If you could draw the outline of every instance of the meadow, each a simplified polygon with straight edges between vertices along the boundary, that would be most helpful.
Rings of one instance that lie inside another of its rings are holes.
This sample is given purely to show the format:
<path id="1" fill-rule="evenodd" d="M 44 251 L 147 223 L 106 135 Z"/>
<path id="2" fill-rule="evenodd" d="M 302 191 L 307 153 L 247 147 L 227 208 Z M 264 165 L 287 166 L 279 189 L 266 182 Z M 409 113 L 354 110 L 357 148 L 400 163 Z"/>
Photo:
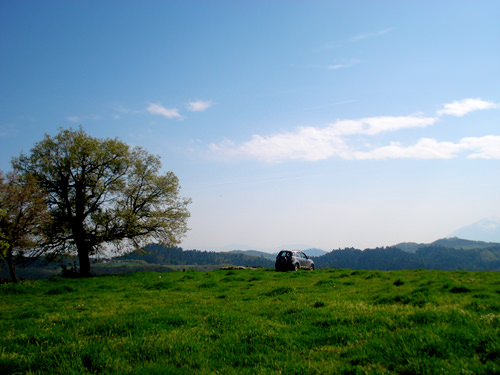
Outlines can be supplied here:
<path id="1" fill-rule="evenodd" d="M 0 373 L 5 374 L 491 374 L 500 373 L 500 274 L 491 272 L 461 272 L 416 270 L 382 272 L 339 269 L 279 273 L 268 269 L 201 271 L 159 273 L 151 272 L 69 279 L 59 277 L 0 286 Z"/>

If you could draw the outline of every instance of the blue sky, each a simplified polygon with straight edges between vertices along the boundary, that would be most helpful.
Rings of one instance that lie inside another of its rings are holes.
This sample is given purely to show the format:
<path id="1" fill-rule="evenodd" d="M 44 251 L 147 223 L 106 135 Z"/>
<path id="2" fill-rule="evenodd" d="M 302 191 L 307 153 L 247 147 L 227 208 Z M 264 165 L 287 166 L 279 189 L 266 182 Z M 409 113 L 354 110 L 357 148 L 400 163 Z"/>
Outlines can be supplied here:
<path id="1" fill-rule="evenodd" d="M 327 250 L 352 246 L 362 248 L 391 245 L 404 241 L 430 242 L 483 218 L 500 216 L 500 2 L 496 1 L 163 1 L 6 1 L 0 2 L 0 169 L 9 170 L 11 157 L 27 151 L 47 133 L 55 135 L 60 127 L 82 127 L 94 137 L 115 137 L 161 156 L 165 170 L 171 170 L 180 178 L 183 196 L 192 197 L 190 231 L 182 244 L 183 248 L 215 250 L 235 248 L 278 249 L 282 247 L 317 247 Z"/>

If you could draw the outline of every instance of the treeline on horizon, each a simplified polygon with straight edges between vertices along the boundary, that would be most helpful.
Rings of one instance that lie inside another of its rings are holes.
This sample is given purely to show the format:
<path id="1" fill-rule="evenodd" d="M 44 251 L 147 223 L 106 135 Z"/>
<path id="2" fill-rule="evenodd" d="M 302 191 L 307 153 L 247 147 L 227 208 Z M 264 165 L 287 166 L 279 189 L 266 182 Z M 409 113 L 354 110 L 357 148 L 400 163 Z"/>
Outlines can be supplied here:
<path id="1" fill-rule="evenodd" d="M 457 240 L 453 239 L 445 242 L 437 242 L 438 244 L 423 245 L 409 252 L 396 247 L 389 247 L 363 250 L 352 248 L 338 249 L 318 257 L 313 257 L 317 269 L 334 268 L 340 268 L 390 271 L 391 270 L 418 269 L 441 270 L 500 271 L 500 244 L 493 244 L 477 243 L 477 248 L 456 248 L 440 245 L 440 243 L 453 244 Z M 263 267 L 270 268 L 274 267 L 274 261 L 264 257 L 249 255 L 243 253 L 190 250 L 184 250 L 180 247 L 169 248 L 157 244 L 147 246 L 144 251 L 133 253 L 117 259 L 142 260 L 152 264 L 177 265 L 226 265 Z M 460 241 L 457 245 L 461 246 L 475 244 L 470 241 Z"/>
<path id="2" fill-rule="evenodd" d="M 473 271 L 500 271 L 500 245 L 495 245 L 490 247 L 464 250 L 436 245 L 432 245 L 419 248 L 411 253 L 395 247 L 381 248 L 361 250 L 353 248 L 335 250 L 320 257 L 314 258 L 316 268 L 340 268 L 390 271 L 393 270 L 416 269 L 458 271 L 462 270 Z"/>
<path id="3" fill-rule="evenodd" d="M 249 255 L 241 253 L 192 250 L 184 250 L 180 247 L 169 248 L 159 244 L 150 244 L 141 251 L 122 256 L 115 259 L 120 260 L 132 260 L 145 261 L 151 264 L 178 265 L 227 265 L 257 267 L 273 267 L 275 263 L 263 257 Z"/>
<path id="4" fill-rule="evenodd" d="M 377 270 L 386 271 L 412 269 L 420 269 L 454 271 L 500 271 L 500 244 L 492 244 L 452 239 L 450 240 L 440 240 L 428 245 L 422 244 L 401 244 L 401 249 L 397 246 L 362 250 L 354 248 L 347 248 L 335 250 L 318 257 L 313 257 L 317 269 L 342 268 L 356 270 Z M 203 271 L 219 268 L 225 266 L 236 266 L 274 268 L 274 261 L 268 257 L 245 254 L 245 252 L 220 252 L 201 250 L 185 250 L 180 247 L 168 247 L 158 244 L 151 244 L 139 251 L 117 257 L 105 259 L 96 259 L 94 269 L 97 274 L 111 274 L 141 271 L 151 271 L 164 272 L 187 269 L 193 269 Z M 49 262 L 43 259 L 39 259 L 28 266 L 19 267 L 20 276 L 27 279 L 37 279 L 62 274 L 61 266 L 67 268 L 77 266 L 76 257 L 70 257 L 56 262 Z M 0 270 L 0 278 L 7 278 L 5 267 Z"/>

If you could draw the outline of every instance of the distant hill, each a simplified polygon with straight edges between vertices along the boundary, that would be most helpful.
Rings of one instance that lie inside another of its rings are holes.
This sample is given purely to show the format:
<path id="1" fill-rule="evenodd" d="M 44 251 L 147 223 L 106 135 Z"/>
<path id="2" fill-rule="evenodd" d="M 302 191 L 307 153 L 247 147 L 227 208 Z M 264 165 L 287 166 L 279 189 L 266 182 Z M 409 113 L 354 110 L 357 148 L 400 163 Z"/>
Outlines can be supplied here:
<path id="1" fill-rule="evenodd" d="M 319 257 L 324 255 L 328 253 L 328 252 L 321 249 L 313 248 L 309 249 L 303 250 L 304 253 L 311 257 Z"/>
<path id="2" fill-rule="evenodd" d="M 399 270 L 420 268 L 436 270 L 460 270 L 483 271 L 500 271 L 500 244 L 465 240 L 457 238 L 440 239 L 430 244 L 402 243 L 391 247 L 361 250 L 352 248 L 334 251 L 315 259 L 316 268 L 341 268 L 375 270 Z"/>
<path id="3" fill-rule="evenodd" d="M 427 244 L 411 242 L 403 242 L 405 243 L 400 243 L 389 248 L 396 248 L 409 253 L 415 253 L 419 248 L 427 246 Z"/>
<path id="4" fill-rule="evenodd" d="M 265 258 L 274 261 L 278 252 L 270 253 L 254 250 L 232 250 L 231 253 L 240 253 L 248 255 L 264 257 Z M 311 249 L 302 250 L 304 253 L 311 257 L 318 257 L 327 254 L 328 252 L 320 249 L 314 248 L 309 248 Z"/>
<path id="5" fill-rule="evenodd" d="M 117 259 L 132 260 L 143 260 L 151 264 L 178 265 L 219 265 L 248 266 L 273 267 L 275 263 L 267 258 L 260 256 L 250 255 L 242 253 L 226 252 L 218 252 L 194 250 L 184 250 L 181 248 L 170 248 L 157 244 L 152 244 L 145 247 L 143 251 L 132 253 Z"/>
<path id="6" fill-rule="evenodd" d="M 241 254 L 245 254 L 247 255 L 261 257 L 274 261 L 276 257 L 276 254 L 273 254 L 261 251 L 255 250 L 233 250 L 229 252 L 232 253 Z"/>
<path id="7" fill-rule="evenodd" d="M 482 249 L 491 247 L 500 246 L 500 243 L 477 241 L 468 240 L 455 237 L 440 239 L 428 244 L 410 242 L 406 242 L 395 245 L 390 247 L 399 249 L 409 253 L 415 253 L 419 249 L 429 247 L 444 247 L 449 248 L 466 250 L 475 249 Z"/>
<path id="8" fill-rule="evenodd" d="M 500 242 L 500 218 L 485 218 L 474 223 L 460 228 L 449 235 L 448 237 L 457 237 L 466 239 L 471 240 L 491 242 Z"/>
<path id="9" fill-rule="evenodd" d="M 430 245 L 437 246 L 441 246 L 450 248 L 467 250 L 472 249 L 482 249 L 489 248 L 497 246 L 500 246 L 500 243 L 469 240 L 456 237 L 448 238 L 437 240 Z"/>
<path id="10" fill-rule="evenodd" d="M 466 240 L 458 238 L 445 238 L 426 244 L 406 242 L 390 247 L 363 250 L 352 248 L 328 252 L 318 249 L 303 250 L 307 254 L 314 257 L 316 268 L 336 268 L 378 270 L 399 270 L 420 268 L 434 270 L 500 271 L 500 243 Z M 95 274 L 109 274 L 142 271 L 151 271 L 164 272 L 188 269 L 207 271 L 226 266 L 255 266 L 273 269 L 275 255 L 255 250 L 238 250 L 230 252 L 222 252 L 191 250 L 184 250 L 180 248 L 168 248 L 156 243 L 145 247 L 142 251 L 106 260 L 97 260 L 92 269 Z M 17 267 L 18 274 L 21 278 L 32 279 L 43 278 L 60 274 L 62 265 L 69 267 L 76 262 L 76 258 L 68 258 L 58 263 L 48 263 L 42 259 L 27 267 Z M 9 277 L 4 266 L 0 271 L 0 279 Z"/>

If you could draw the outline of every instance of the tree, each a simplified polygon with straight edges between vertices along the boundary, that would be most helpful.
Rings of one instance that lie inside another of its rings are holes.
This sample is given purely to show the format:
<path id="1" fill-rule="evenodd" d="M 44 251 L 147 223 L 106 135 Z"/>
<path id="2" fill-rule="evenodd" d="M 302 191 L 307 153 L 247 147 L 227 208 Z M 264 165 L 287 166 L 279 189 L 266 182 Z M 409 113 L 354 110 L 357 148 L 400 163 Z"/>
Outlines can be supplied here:
<path id="1" fill-rule="evenodd" d="M 37 246 L 41 241 L 42 227 L 48 223 L 48 214 L 44 195 L 33 178 L 29 175 L 21 179 L 15 172 L 9 172 L 6 177 L 0 170 L 0 254 L 7 264 L 12 281 L 17 283 L 18 281 L 15 270 L 15 258 L 24 255 L 25 251 L 30 250 L 32 256 L 34 252 L 33 247 Z"/>
<path id="2" fill-rule="evenodd" d="M 187 206 L 191 200 L 179 196 L 180 187 L 178 179 L 172 171 L 160 175 L 161 163 L 159 158 L 138 147 L 132 148 L 117 139 L 99 139 L 89 136 L 81 127 L 76 130 L 62 128 L 54 138 L 48 135 L 32 148 L 30 155 L 21 154 L 12 164 L 21 173 L 34 176 L 43 190 L 47 192 L 48 207 L 52 218 L 52 224 L 45 233 L 47 238 L 46 250 L 53 253 L 77 253 L 82 277 L 90 275 L 90 256 L 101 252 L 112 245 L 120 253 L 137 249 L 154 240 L 169 246 L 177 245 L 187 230 L 187 220 L 190 215 Z"/>

